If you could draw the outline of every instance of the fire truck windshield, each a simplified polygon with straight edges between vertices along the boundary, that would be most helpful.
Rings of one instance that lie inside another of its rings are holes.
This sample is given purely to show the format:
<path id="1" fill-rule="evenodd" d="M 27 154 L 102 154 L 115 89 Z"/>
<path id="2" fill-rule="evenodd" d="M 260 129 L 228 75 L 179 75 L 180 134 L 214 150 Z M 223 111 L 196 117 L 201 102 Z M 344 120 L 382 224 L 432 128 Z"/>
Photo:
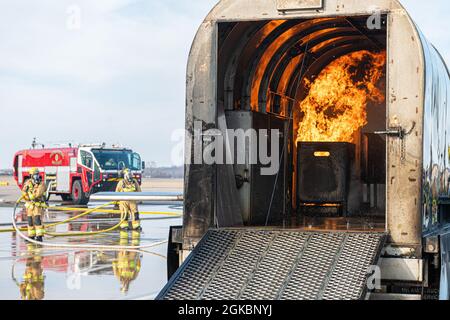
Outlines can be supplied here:
<path id="1" fill-rule="evenodd" d="M 134 170 L 141 170 L 141 160 L 139 155 L 130 151 L 120 150 L 111 150 L 95 149 L 91 151 L 94 155 L 100 166 L 104 170 L 121 170 L 127 168 Z"/>

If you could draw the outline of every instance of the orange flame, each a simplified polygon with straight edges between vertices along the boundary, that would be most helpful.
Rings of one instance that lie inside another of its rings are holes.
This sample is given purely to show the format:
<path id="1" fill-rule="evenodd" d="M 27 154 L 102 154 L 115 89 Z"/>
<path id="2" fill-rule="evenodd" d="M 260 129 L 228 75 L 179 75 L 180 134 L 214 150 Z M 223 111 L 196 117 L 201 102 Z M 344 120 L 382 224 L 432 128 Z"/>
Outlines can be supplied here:
<path id="1" fill-rule="evenodd" d="M 355 132 L 367 124 L 367 113 L 366 108 L 369 101 L 380 103 L 384 102 L 385 98 L 383 91 L 377 88 L 377 84 L 383 75 L 386 58 L 386 52 L 374 53 L 364 50 L 340 57 L 328 65 L 317 77 L 312 83 L 305 80 L 305 87 L 309 88 L 308 96 L 299 104 L 302 115 L 302 119 L 299 124 L 297 142 L 355 142 Z"/>

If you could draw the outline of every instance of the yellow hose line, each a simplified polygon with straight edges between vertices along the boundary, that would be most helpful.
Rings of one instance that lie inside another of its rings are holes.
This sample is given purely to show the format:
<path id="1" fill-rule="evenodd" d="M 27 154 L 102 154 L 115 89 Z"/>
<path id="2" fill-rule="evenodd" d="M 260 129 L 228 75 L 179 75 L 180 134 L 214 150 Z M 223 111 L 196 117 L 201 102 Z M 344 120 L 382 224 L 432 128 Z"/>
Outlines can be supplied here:
<path id="1" fill-rule="evenodd" d="M 163 212 L 154 211 L 150 212 L 140 212 L 140 215 L 165 215 L 179 217 L 177 216 L 182 216 L 182 214 L 174 212 Z M 60 207 L 50 207 L 49 210 L 56 211 L 69 211 L 73 212 L 82 211 L 85 209 L 80 208 Z M 110 213 L 117 214 L 121 214 L 120 210 L 114 210 L 108 209 L 100 210 L 96 207 L 94 212 Z"/>
<path id="2" fill-rule="evenodd" d="M 120 222 L 116 225 L 110 228 L 104 230 L 89 232 L 81 232 L 69 233 L 71 232 L 65 233 L 59 233 L 45 232 L 45 234 L 54 237 L 74 236 L 94 235 L 96 235 L 113 231 L 118 228 L 120 227 L 120 225 L 126 220 L 125 214 L 124 216 L 122 213 Z"/>
<path id="3" fill-rule="evenodd" d="M 167 240 L 157 242 L 146 245 L 130 246 L 113 245 L 85 244 L 72 244 L 56 243 L 52 243 L 40 242 L 30 238 L 26 235 L 21 232 L 17 226 L 15 219 L 16 215 L 17 203 L 13 209 L 11 218 L 15 230 L 19 236 L 21 238 L 30 243 L 50 248 L 61 248 L 78 249 L 93 249 L 110 251 L 131 250 L 139 250 L 159 246 L 168 242 Z"/>
<path id="4" fill-rule="evenodd" d="M 78 212 L 83 211 L 83 213 L 81 214 L 60 222 L 46 225 L 44 225 L 45 228 L 49 228 L 60 225 L 65 224 L 78 219 L 95 212 L 121 214 L 120 210 L 116 210 L 102 209 L 102 208 L 106 207 L 115 203 L 116 202 L 110 202 L 103 205 L 90 209 L 86 210 L 82 208 L 58 207 L 48 207 L 49 210 L 56 211 L 63 211 Z M 156 212 L 140 212 L 141 215 L 164 215 L 168 216 L 181 217 L 182 214 L 171 212 L 160 212 L 154 211 Z M 7 229 L 0 230 L 0 233 L 6 233 L 13 232 L 16 230 L 13 228 Z M 19 229 L 22 231 L 26 231 L 28 227 L 23 227 Z"/>
<path id="5" fill-rule="evenodd" d="M 66 224 L 72 221 L 76 220 L 92 213 L 102 208 L 110 205 L 114 203 L 115 202 L 111 202 L 106 204 L 105 204 L 92 209 L 90 209 L 86 211 L 81 214 L 65 220 L 61 222 L 51 224 L 44 226 L 47 227 L 52 227 L 63 224 Z"/>
<path id="6" fill-rule="evenodd" d="M 65 220 L 60 222 L 44 225 L 45 228 L 49 228 L 64 224 L 66 224 L 72 221 L 76 220 L 92 213 L 102 208 L 110 205 L 114 203 L 115 202 L 111 202 L 106 204 L 105 204 L 92 209 L 89 209 L 78 215 Z M 0 230 L 0 233 L 13 232 L 16 230 L 13 227 L 12 229 L 8 229 Z M 26 231 L 28 227 L 23 227 L 18 229 L 21 231 Z"/>

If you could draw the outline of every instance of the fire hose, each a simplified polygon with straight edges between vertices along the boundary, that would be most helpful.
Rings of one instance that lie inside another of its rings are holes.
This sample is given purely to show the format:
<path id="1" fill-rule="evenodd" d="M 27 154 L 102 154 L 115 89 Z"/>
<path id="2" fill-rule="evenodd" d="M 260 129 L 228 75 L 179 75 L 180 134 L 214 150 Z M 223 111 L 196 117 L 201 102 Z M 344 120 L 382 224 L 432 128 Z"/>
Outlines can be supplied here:
<path id="1" fill-rule="evenodd" d="M 49 228 L 54 227 L 60 225 L 66 224 L 75 220 L 79 219 L 96 211 L 97 211 L 102 208 L 110 205 L 114 203 L 111 202 L 106 204 L 105 204 L 92 209 L 87 210 L 83 212 L 83 213 L 71 218 L 67 219 L 66 220 L 54 223 L 45 225 L 45 228 Z M 0 230 L 0 232 L 13 232 L 17 230 L 13 227 L 12 229 L 8 229 Z M 19 202 L 17 202 L 14 208 L 14 216 L 15 218 L 15 213 L 17 206 Z M 22 231 L 26 231 L 26 227 L 22 228 L 18 228 Z M 15 219 L 14 217 L 13 221 L 14 223 Z"/>
<path id="2" fill-rule="evenodd" d="M 22 238 L 30 243 L 48 247 L 59 248 L 68 248 L 72 249 L 76 248 L 85 249 L 119 250 L 123 250 L 151 248 L 168 242 L 167 240 L 161 241 L 146 245 L 132 246 L 108 245 L 82 244 L 70 244 L 54 243 L 40 242 L 30 238 L 22 232 L 21 228 L 18 227 L 16 221 L 16 212 L 19 201 L 14 206 L 12 217 L 12 221 L 15 232 Z M 121 223 L 127 219 L 123 213 L 118 224 L 110 228 L 104 230 L 92 232 L 66 233 L 50 233 L 46 232 L 46 234 L 52 237 L 75 236 L 95 235 L 113 231 L 119 228 Z M 95 211 L 112 204 L 116 202 L 111 202 L 86 211 L 81 214 L 63 221 L 47 225 L 45 225 L 45 228 L 53 227 L 57 225 L 65 224 L 85 216 Z"/>
<path id="3" fill-rule="evenodd" d="M 72 221 L 77 220 L 87 215 L 95 212 L 110 213 L 115 214 L 120 213 L 120 210 L 111 210 L 101 209 L 115 203 L 114 202 L 110 202 L 103 205 L 95 207 L 96 208 L 86 210 L 81 208 L 55 207 L 46 207 L 55 211 L 68 211 L 72 212 L 79 211 L 83 211 L 83 213 L 69 219 L 63 221 L 45 225 L 46 228 L 50 228 L 56 226 L 68 223 Z M 172 217 L 176 218 L 182 216 L 178 213 L 172 212 L 162 212 L 155 211 L 151 212 L 140 212 L 141 215 L 161 215 L 168 216 L 168 219 Z M 0 233 L 14 232 L 15 231 L 14 227 L 9 229 L 0 229 Z M 26 231 L 26 226 L 19 229 L 22 231 Z"/>

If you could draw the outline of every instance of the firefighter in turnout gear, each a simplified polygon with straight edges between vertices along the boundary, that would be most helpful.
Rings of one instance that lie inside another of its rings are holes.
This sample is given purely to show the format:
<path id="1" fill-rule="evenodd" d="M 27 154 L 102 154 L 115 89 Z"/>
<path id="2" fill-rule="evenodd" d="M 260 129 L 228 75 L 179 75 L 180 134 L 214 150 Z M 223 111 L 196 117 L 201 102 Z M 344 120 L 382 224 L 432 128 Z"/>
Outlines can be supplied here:
<path id="1" fill-rule="evenodd" d="M 141 260 L 142 256 L 139 252 L 133 251 L 122 250 L 118 252 L 117 259 L 113 261 L 113 271 L 115 276 L 119 279 L 121 287 L 121 292 L 125 294 L 129 291 L 129 287 L 132 281 L 136 280 L 139 274 L 141 267 Z M 135 246 L 139 246 L 140 242 L 141 234 L 137 230 L 132 232 L 131 242 L 129 238 L 128 233 L 129 232 L 121 231 L 120 240 L 120 246 L 126 246 L 130 245 Z"/>
<path id="2" fill-rule="evenodd" d="M 43 240 L 44 232 L 44 228 L 42 220 L 42 215 L 46 206 L 45 198 L 46 188 L 45 184 L 42 180 L 38 168 L 34 168 L 30 170 L 30 178 L 25 183 L 22 190 L 22 197 L 21 199 L 25 200 L 25 206 L 27 214 L 28 224 L 28 237 L 34 240 L 41 241 Z"/>
<path id="3" fill-rule="evenodd" d="M 23 276 L 22 281 L 19 286 L 21 298 L 23 300 L 40 300 L 44 299 L 45 294 L 44 287 L 44 273 L 42 265 L 42 257 L 40 252 L 38 248 L 34 248 L 32 244 L 28 244 L 28 251 L 29 257 L 27 258 L 25 271 Z"/>
<path id="4" fill-rule="evenodd" d="M 120 201 L 119 206 L 122 214 L 125 215 L 125 220 L 120 226 L 123 231 L 129 229 L 129 223 L 128 221 L 131 215 L 132 223 L 132 230 L 138 231 L 142 230 L 140 222 L 139 212 L 138 207 L 136 201 Z M 132 172 L 128 169 L 124 169 L 124 177 L 119 183 L 116 188 L 116 192 L 141 192 L 141 188 L 139 184 L 136 179 L 134 179 Z"/>

